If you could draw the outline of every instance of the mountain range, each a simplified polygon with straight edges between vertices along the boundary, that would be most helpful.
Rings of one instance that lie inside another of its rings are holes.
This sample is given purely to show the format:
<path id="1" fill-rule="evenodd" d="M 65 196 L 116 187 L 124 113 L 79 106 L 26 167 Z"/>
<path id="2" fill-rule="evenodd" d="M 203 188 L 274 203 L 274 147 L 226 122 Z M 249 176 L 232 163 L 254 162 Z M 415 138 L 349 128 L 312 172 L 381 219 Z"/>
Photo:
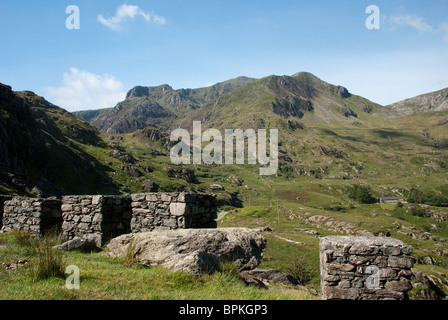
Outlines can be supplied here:
<path id="1" fill-rule="evenodd" d="M 389 236 L 411 245 L 417 262 L 413 269 L 416 277 L 411 299 L 442 299 L 448 295 L 446 276 L 448 269 L 448 235 L 446 206 L 448 202 L 448 89 L 422 95 L 389 105 L 383 106 L 350 92 L 348 88 L 328 83 L 309 73 L 303 72 L 288 76 L 269 76 L 259 79 L 240 77 L 205 88 L 174 90 L 169 84 L 153 87 L 136 86 L 129 91 L 124 101 L 118 102 L 114 108 L 70 113 L 30 91 L 13 91 L 11 86 L 0 84 L 0 194 L 42 197 L 72 194 L 121 194 L 162 191 L 215 192 L 219 206 L 218 227 L 241 227 L 271 230 L 263 233 L 269 243 L 261 268 L 284 271 L 313 272 L 308 284 L 317 289 L 320 285 L 319 260 L 319 238 L 328 235 L 364 235 Z M 170 158 L 170 149 L 176 143 L 169 140 L 172 130 L 182 128 L 192 132 L 193 121 L 202 121 L 202 129 L 279 129 L 279 165 L 276 175 L 260 176 L 260 164 L 230 165 L 174 165 Z M 381 196 L 396 196 L 397 203 L 370 203 Z M 360 190 L 370 200 L 366 203 L 353 196 L 354 190 Z M 181 286 L 175 289 L 181 292 L 185 287 Z"/>
<path id="2" fill-rule="evenodd" d="M 110 193 L 141 192 L 150 181 L 166 190 L 190 189 L 200 191 L 206 189 L 197 171 L 211 171 L 202 177 L 213 180 L 225 169 L 193 167 L 180 170 L 169 163 L 169 133 L 178 127 L 191 130 L 193 121 L 202 121 L 203 128 L 280 129 L 280 168 L 277 179 L 305 176 L 315 179 L 376 179 L 382 175 L 398 178 L 408 175 L 427 176 L 433 173 L 446 173 L 448 140 L 448 89 L 442 90 L 402 101 L 388 106 L 383 106 L 352 93 L 346 88 L 328 83 L 305 71 L 289 76 L 269 76 L 259 79 L 240 77 L 204 88 L 175 90 L 167 84 L 154 87 L 136 86 L 128 92 L 125 100 L 118 103 L 114 108 L 76 112 L 72 114 L 29 91 L 15 92 L 7 85 L 0 85 L 0 132 L 0 190 L 4 193 L 58 195 L 69 193 Z M 246 170 L 242 175 L 252 175 L 254 167 L 237 168 L 233 171 Z"/>
<path id="3" fill-rule="evenodd" d="M 228 109 L 241 109 L 246 115 L 248 110 L 276 114 L 286 119 L 298 119 L 311 124 L 330 124 L 334 122 L 347 124 L 354 118 L 365 124 L 375 118 L 394 118 L 429 111 L 441 111 L 448 110 L 448 88 L 435 92 L 408 99 L 386 106 L 382 106 L 361 97 L 353 95 L 344 87 L 330 84 L 323 81 L 310 73 L 302 72 L 289 76 L 270 76 L 260 79 L 240 77 L 204 88 L 175 90 L 167 84 L 155 87 L 136 86 L 128 92 L 125 100 L 118 103 L 115 108 L 75 112 L 74 114 L 97 127 L 100 132 L 114 134 L 133 132 L 155 124 L 168 128 L 175 127 L 179 119 L 189 115 L 198 116 L 202 113 L 210 113 L 213 108 L 221 111 Z M 232 100 L 220 100 L 221 95 L 231 93 Z M 251 108 L 247 103 L 248 99 L 257 108 Z"/>
<path id="4" fill-rule="evenodd" d="M 448 235 L 446 206 L 448 202 L 448 89 L 422 95 L 389 105 L 383 106 L 350 92 L 348 88 L 328 83 L 309 73 L 302 72 L 289 76 L 269 76 L 259 79 L 240 77 L 205 88 L 176 90 L 168 85 L 153 87 L 135 86 L 114 108 L 70 113 L 30 91 L 13 91 L 11 86 L 0 84 L 0 194 L 42 197 L 72 194 L 122 194 L 163 191 L 167 192 L 184 191 L 216 193 L 219 207 L 218 227 L 241 227 L 262 229 L 268 244 L 261 268 L 292 272 L 310 272 L 309 284 L 313 289 L 320 286 L 319 259 L 319 238 L 328 235 L 364 235 L 389 236 L 411 245 L 416 259 L 414 287 L 410 295 L 412 299 L 442 299 L 448 295 L 446 276 L 448 269 Z M 192 132 L 193 121 L 202 121 L 202 129 L 279 129 L 279 165 L 276 175 L 260 176 L 260 164 L 230 165 L 174 165 L 170 158 L 170 149 L 176 142 L 169 141 L 172 130 L 182 128 Z M 396 203 L 371 203 L 383 195 L 400 200 Z M 361 190 L 368 199 L 366 203 L 353 196 L 355 190 Z M 182 292 L 182 285 L 175 290 Z"/>

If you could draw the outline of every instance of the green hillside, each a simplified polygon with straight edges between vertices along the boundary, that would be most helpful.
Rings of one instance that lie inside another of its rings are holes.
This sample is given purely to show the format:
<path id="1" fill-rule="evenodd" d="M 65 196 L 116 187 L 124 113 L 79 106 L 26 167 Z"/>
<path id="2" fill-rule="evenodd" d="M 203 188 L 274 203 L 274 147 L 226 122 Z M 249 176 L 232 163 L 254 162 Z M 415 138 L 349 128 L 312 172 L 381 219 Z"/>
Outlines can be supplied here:
<path id="1" fill-rule="evenodd" d="M 152 87 L 135 87 L 124 101 L 90 119 L 97 129 L 31 93 L 16 93 L 2 86 L 0 129 L 9 134 L 0 136 L 2 155 L 0 166 L 3 179 L 0 188 L 0 193 L 18 194 L 33 194 L 31 187 L 41 179 L 58 189 L 73 193 L 134 193 L 148 191 L 147 187 L 155 183 L 160 191 L 176 191 L 215 192 L 219 200 L 221 219 L 218 226 L 272 227 L 273 232 L 263 232 L 269 242 L 266 256 L 261 266 L 289 272 L 299 265 L 308 271 L 307 286 L 319 290 L 319 274 L 318 241 L 320 236 L 346 234 L 391 236 L 412 245 L 418 262 L 414 269 L 428 275 L 440 290 L 439 298 L 448 292 L 446 277 L 448 270 L 448 210 L 446 205 L 448 197 L 448 110 L 431 111 L 408 115 L 390 106 L 384 107 L 354 94 L 345 88 L 327 83 L 308 73 L 300 73 L 290 76 L 270 76 L 260 79 L 242 79 L 225 90 L 219 87 L 186 91 L 172 89 L 168 86 Z M 191 133 L 193 121 L 202 121 L 202 131 L 212 127 L 224 133 L 224 129 L 279 129 L 279 168 L 275 176 L 259 176 L 259 165 L 172 165 L 169 155 L 173 143 L 169 141 L 171 129 L 184 128 Z M 399 204 L 360 203 L 353 194 L 352 186 L 365 186 L 371 197 L 398 196 Z M 19 172 L 25 172 L 20 181 L 27 181 L 25 189 L 7 177 L 11 174 L 19 177 Z M 25 110 L 17 114 L 11 112 L 10 103 Z M 423 298 L 421 290 L 413 290 L 412 298 Z M 171 103 L 178 94 L 182 97 L 180 105 Z M 209 186 L 219 184 L 221 190 L 211 190 Z M 33 145 L 41 152 L 37 158 Z M 306 264 L 292 262 L 306 260 Z"/>
<path id="2" fill-rule="evenodd" d="M 31 92 L 13 92 L 9 86 L 0 85 L 0 111 L 3 115 L 0 119 L 0 127 L 2 132 L 0 143 L 2 154 L 0 164 L 0 192 L 6 194 L 36 195 L 47 196 L 71 193 L 116 192 L 111 179 L 104 173 L 109 169 L 82 149 L 87 146 L 93 146 L 97 148 L 104 148 L 105 144 L 99 136 L 97 130 L 92 126 L 66 111 L 52 104 Z"/>

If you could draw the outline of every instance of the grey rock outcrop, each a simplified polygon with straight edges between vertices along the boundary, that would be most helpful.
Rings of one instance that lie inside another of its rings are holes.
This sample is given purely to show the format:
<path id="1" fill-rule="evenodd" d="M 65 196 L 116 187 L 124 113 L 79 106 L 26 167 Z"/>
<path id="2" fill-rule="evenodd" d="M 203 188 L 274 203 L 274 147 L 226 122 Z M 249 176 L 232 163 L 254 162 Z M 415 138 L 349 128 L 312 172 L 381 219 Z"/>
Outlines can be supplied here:
<path id="1" fill-rule="evenodd" d="M 131 252 L 142 265 L 151 266 L 160 265 L 176 271 L 181 270 L 194 274 L 213 273 L 218 270 L 220 261 L 231 261 L 242 271 L 256 268 L 262 259 L 266 245 L 266 238 L 251 230 L 244 228 L 226 228 L 224 229 L 191 229 L 163 230 L 141 233 L 123 235 L 111 240 L 107 247 L 109 251 L 107 255 L 111 257 L 122 257 Z"/>
<path id="2" fill-rule="evenodd" d="M 347 98 L 351 97 L 351 95 L 350 93 L 345 87 L 341 86 L 337 86 L 335 90 L 337 95 L 342 98 Z"/>
<path id="3" fill-rule="evenodd" d="M 150 179 L 146 179 L 143 181 L 143 185 L 142 185 L 145 192 L 149 193 L 154 192 L 158 192 L 159 188 L 159 185 L 151 180 Z"/>
<path id="4" fill-rule="evenodd" d="M 278 270 L 272 269 L 255 269 L 253 270 L 247 271 L 249 274 L 260 279 L 285 285 L 295 286 L 299 286 L 301 284 L 293 276 L 287 273 L 282 272 Z"/>
<path id="5" fill-rule="evenodd" d="M 78 251 L 86 253 L 97 251 L 101 251 L 101 237 L 93 235 L 82 237 L 76 237 L 72 239 L 54 247 L 54 249 L 64 251 Z"/>

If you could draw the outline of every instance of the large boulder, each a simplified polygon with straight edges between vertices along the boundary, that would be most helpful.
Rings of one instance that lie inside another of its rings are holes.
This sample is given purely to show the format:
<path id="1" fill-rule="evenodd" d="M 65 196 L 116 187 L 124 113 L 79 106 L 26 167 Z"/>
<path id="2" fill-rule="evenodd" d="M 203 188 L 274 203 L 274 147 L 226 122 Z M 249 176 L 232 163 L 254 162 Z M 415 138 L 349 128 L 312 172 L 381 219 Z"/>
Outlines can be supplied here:
<path id="1" fill-rule="evenodd" d="M 101 236 L 89 235 L 91 236 L 80 237 L 76 237 L 61 244 L 53 247 L 54 249 L 64 251 L 78 251 L 86 253 L 97 251 L 101 251 Z"/>
<path id="2" fill-rule="evenodd" d="M 122 257 L 132 253 L 142 265 L 151 266 L 160 265 L 176 271 L 181 270 L 194 274 L 213 273 L 220 269 L 220 261 L 231 261 L 241 270 L 250 270 L 255 268 L 259 265 L 266 247 L 266 239 L 255 231 L 244 228 L 225 228 L 221 229 L 193 229 L 161 230 L 142 233 L 128 234 L 120 236 L 111 240 L 107 247 L 109 251 L 107 255 L 111 257 Z"/>
<path id="3" fill-rule="evenodd" d="M 292 276 L 292 275 L 273 269 L 253 269 L 255 270 L 245 271 L 249 274 L 257 278 L 264 280 L 282 284 L 285 285 L 295 286 L 299 286 L 300 284 L 297 279 Z"/>

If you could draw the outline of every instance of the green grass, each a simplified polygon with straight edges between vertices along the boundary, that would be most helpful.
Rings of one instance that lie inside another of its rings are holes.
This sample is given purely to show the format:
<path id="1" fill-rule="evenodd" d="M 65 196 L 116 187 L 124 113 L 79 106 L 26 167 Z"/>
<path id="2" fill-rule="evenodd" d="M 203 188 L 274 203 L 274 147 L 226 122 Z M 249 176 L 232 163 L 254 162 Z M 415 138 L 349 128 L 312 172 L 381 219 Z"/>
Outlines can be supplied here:
<path id="1" fill-rule="evenodd" d="M 101 141 L 86 142 L 75 134 L 84 132 L 88 139 L 92 129 L 76 121 L 70 115 L 51 108 L 47 111 L 49 117 L 56 117 L 56 126 L 69 138 L 64 148 L 49 149 L 57 159 L 66 159 L 67 165 L 55 164 L 52 168 L 61 177 L 66 177 L 64 183 L 82 193 L 133 193 L 142 192 L 142 180 L 149 178 L 161 186 L 161 191 L 174 191 L 180 186 L 196 192 L 207 192 L 209 184 L 220 183 L 224 188 L 220 195 L 235 194 L 242 203 L 244 208 L 223 207 L 230 213 L 218 224 L 222 227 L 272 227 L 274 232 L 264 234 L 268 240 L 268 247 L 261 267 L 287 271 L 295 259 L 302 258 L 309 262 L 312 269 L 318 270 L 318 237 L 333 234 L 344 234 L 321 223 L 305 223 L 306 219 L 315 215 L 321 215 L 340 223 L 349 223 L 354 233 L 365 230 L 374 234 L 385 233 L 412 245 L 417 259 L 430 255 L 436 262 L 435 267 L 420 263 L 416 267 L 428 271 L 433 267 L 448 275 L 448 256 L 439 253 L 447 249 L 448 222 L 426 217 L 412 216 L 406 203 L 402 209 L 393 204 L 380 204 L 362 205 L 346 197 L 348 188 L 356 184 L 371 185 L 374 196 L 397 195 L 402 199 L 409 189 L 416 187 L 426 192 L 448 195 L 447 178 L 447 148 L 442 145 L 448 135 L 448 126 L 438 124 L 447 117 L 447 112 L 418 114 L 406 117 L 388 118 L 388 109 L 372 104 L 379 116 L 363 113 L 362 106 L 369 102 L 355 95 L 347 99 L 335 98 L 332 92 L 325 90 L 314 100 L 316 112 L 307 112 L 301 122 L 305 129 L 290 130 L 287 124 L 288 120 L 270 111 L 270 103 L 287 92 L 279 85 L 279 77 L 267 77 L 228 94 L 192 112 L 180 111 L 178 119 L 173 120 L 173 127 L 191 128 L 192 119 L 210 119 L 203 122 L 203 129 L 210 127 L 222 130 L 229 128 L 280 128 L 280 153 L 288 157 L 280 158 L 280 167 L 276 176 L 260 177 L 257 166 L 218 166 L 190 165 L 183 168 L 194 169 L 200 184 L 190 184 L 177 178 L 169 178 L 163 168 L 172 166 L 168 155 L 151 155 L 153 150 L 167 152 L 163 141 L 153 142 L 139 134 L 119 134 L 112 141 L 107 134 L 100 134 Z M 93 297 L 136 296 L 131 286 L 124 285 L 126 293 L 120 293 L 110 275 L 104 285 L 98 282 L 102 275 L 93 270 L 103 268 L 107 271 L 121 270 L 123 283 L 129 282 L 146 293 L 145 298 L 165 296 L 158 291 L 166 284 L 166 295 L 176 297 L 183 295 L 170 287 L 167 273 L 161 279 L 153 274 L 159 269 L 136 269 L 130 255 L 128 268 L 124 268 L 121 261 L 106 259 L 100 255 L 64 254 L 68 261 L 81 265 L 84 289 L 88 288 Z M 208 282 L 222 281 L 225 275 L 217 274 L 209 278 L 193 279 L 186 276 L 185 296 L 203 296 L 206 288 L 214 298 L 219 296 L 216 292 L 219 288 L 209 287 Z M 121 170 L 123 162 L 108 153 L 118 146 L 137 160 L 134 165 L 142 172 L 141 178 L 130 177 Z M 132 278 L 125 275 L 128 271 L 137 278 L 151 279 L 155 289 L 141 289 Z M 338 110 L 349 107 L 360 116 L 356 119 L 344 119 Z M 429 232 L 438 237 L 437 241 L 415 239 L 415 234 Z M 89 175 L 80 180 L 75 173 L 85 169 L 84 164 L 89 164 Z M 233 174 L 245 181 L 239 187 L 227 180 Z M 317 273 L 309 282 L 309 286 L 318 290 L 320 277 Z M 239 291 L 249 294 L 250 288 L 240 289 L 239 284 L 229 291 L 239 297 Z M 58 279 L 42 281 L 45 286 L 62 285 Z M 317 231 L 319 235 L 311 235 L 299 230 L 308 228 Z M 0 185 L 4 193 L 15 193 L 8 185 Z M 277 237 L 307 244 L 296 246 Z M 431 211 L 444 212 L 445 208 L 429 207 Z M 22 249 L 15 251 L 17 256 L 29 254 Z M 108 185 L 93 177 L 107 177 Z M 81 291 L 66 294 L 86 297 Z M 72 155 L 83 161 L 69 162 Z M 145 167 L 154 168 L 151 172 L 144 172 Z M 77 126 L 79 130 L 69 131 L 71 126 Z M 2 251 L 2 259 L 11 253 Z M 437 148 L 435 140 L 443 143 Z M 260 291 L 251 291 L 255 297 Z"/>
<path id="2" fill-rule="evenodd" d="M 415 216 L 410 210 L 411 204 L 405 204 L 401 207 L 396 204 L 359 204 L 342 197 L 340 191 L 344 189 L 342 181 L 295 179 L 295 183 L 286 183 L 282 185 L 282 189 L 276 193 L 279 201 L 279 211 L 277 212 L 276 199 L 271 199 L 272 206 L 265 202 L 264 206 L 245 207 L 240 209 L 226 210 L 230 212 L 219 222 L 219 227 L 242 227 L 257 228 L 267 226 L 272 228 L 274 232 L 263 232 L 268 241 L 268 245 L 260 268 L 273 268 L 286 272 L 290 270 L 295 260 L 300 259 L 307 262 L 314 274 L 308 283 L 307 287 L 319 290 L 320 286 L 319 263 L 319 237 L 330 235 L 341 235 L 348 234 L 340 230 L 336 231 L 322 223 L 318 224 L 314 223 L 308 224 L 305 220 L 310 217 L 320 215 L 339 223 L 350 223 L 353 236 L 364 230 L 375 234 L 386 234 L 413 246 L 414 254 L 418 262 L 415 266 L 415 270 L 426 272 L 444 280 L 440 274 L 448 274 L 448 256 L 440 252 L 448 249 L 448 221 L 439 221 L 435 218 Z M 329 210 L 325 209 L 324 203 L 334 203 L 344 205 L 345 211 Z M 413 237 L 424 232 L 429 232 L 439 240 L 423 240 Z M 435 265 L 427 265 L 424 259 L 427 255 L 435 259 Z M 297 201 L 296 195 L 304 197 L 304 191 L 308 201 L 304 202 Z M 281 240 L 286 239 L 305 244 L 305 246 L 300 246 Z M 429 207 L 428 210 L 439 211 L 443 212 L 444 208 Z M 442 291 L 448 294 L 448 288 L 438 283 Z M 308 229 L 316 231 L 317 235 L 303 232 Z M 280 224 L 278 220 L 278 213 L 280 217 Z"/>
<path id="3" fill-rule="evenodd" d="M 317 299 L 317 297 L 307 293 L 289 288 L 277 287 L 267 290 L 245 285 L 230 266 L 223 266 L 221 271 L 211 275 L 196 276 L 183 272 L 173 272 L 162 267 L 142 268 L 144 267 L 127 266 L 127 258 L 107 258 L 101 252 L 86 254 L 77 252 L 63 253 L 64 266 L 75 265 L 80 269 L 80 290 L 70 290 L 65 287 L 65 277 L 47 277 L 36 280 L 33 276 L 33 268 L 38 262 L 38 256 L 26 243 L 19 244 L 14 239 L 14 235 L 8 232 L 0 235 L 0 252 L 1 262 L 10 263 L 19 259 L 27 259 L 31 262 L 15 270 L 6 270 L 0 267 L 0 300 L 7 300 L 130 300 L 300 300 Z"/>

